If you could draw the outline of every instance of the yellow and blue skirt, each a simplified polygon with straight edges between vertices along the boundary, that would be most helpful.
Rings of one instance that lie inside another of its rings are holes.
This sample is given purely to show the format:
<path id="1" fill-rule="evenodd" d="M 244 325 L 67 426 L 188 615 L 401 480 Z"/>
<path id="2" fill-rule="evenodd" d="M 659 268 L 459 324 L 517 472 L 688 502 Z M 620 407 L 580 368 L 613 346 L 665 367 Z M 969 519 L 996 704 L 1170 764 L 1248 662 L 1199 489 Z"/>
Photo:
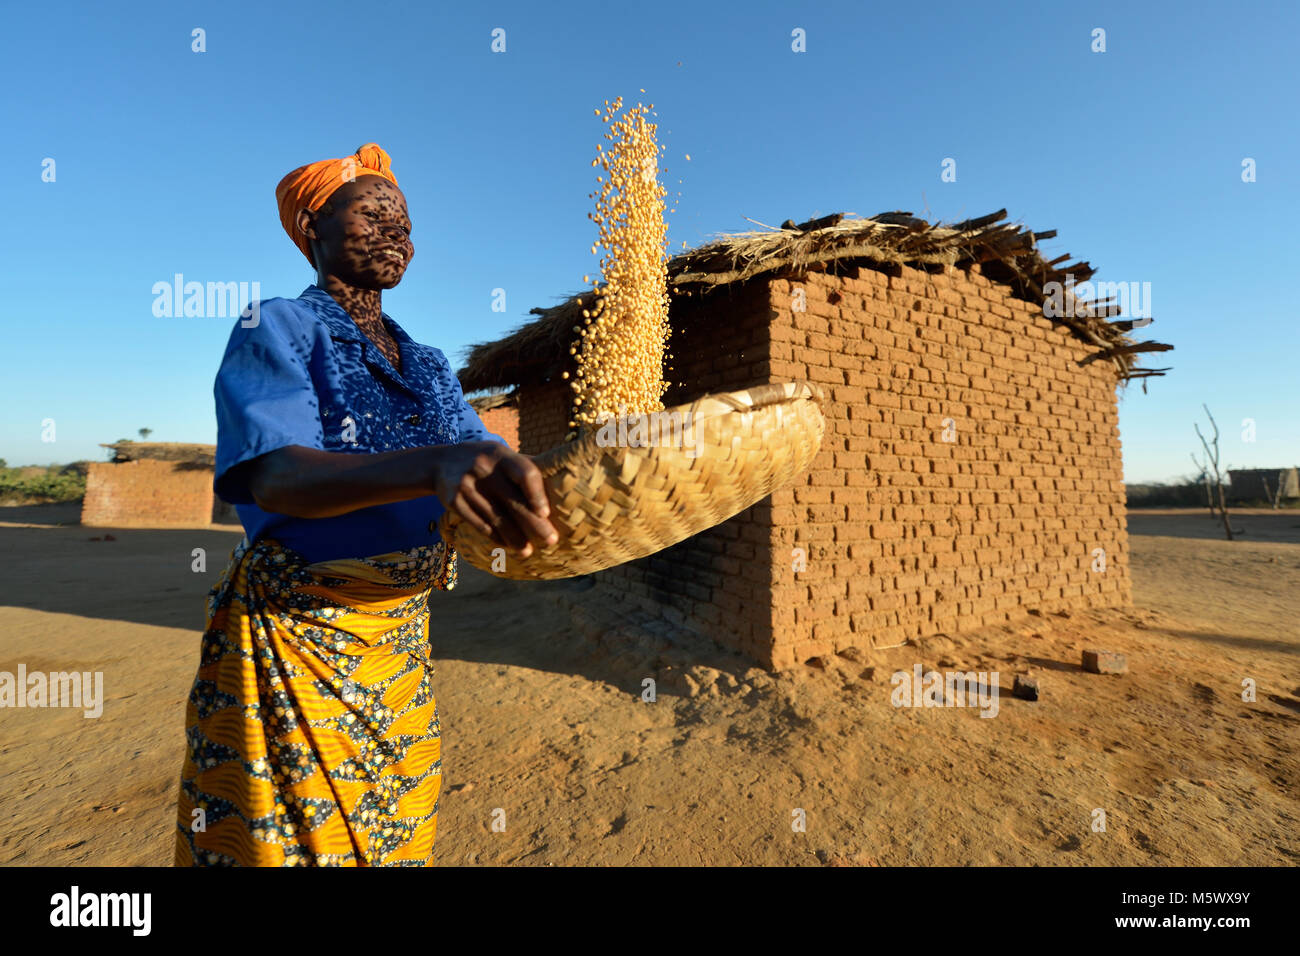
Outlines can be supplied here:
<path id="1" fill-rule="evenodd" d="M 431 866 L 441 782 L 440 733 L 428 641 L 430 589 L 452 590 L 456 583 L 456 551 L 443 543 L 373 557 L 306 564 L 302 556 L 268 538 L 250 546 L 245 538 L 209 595 L 201 658 L 186 711 L 187 752 L 180 785 L 175 862 L 183 866 Z"/>

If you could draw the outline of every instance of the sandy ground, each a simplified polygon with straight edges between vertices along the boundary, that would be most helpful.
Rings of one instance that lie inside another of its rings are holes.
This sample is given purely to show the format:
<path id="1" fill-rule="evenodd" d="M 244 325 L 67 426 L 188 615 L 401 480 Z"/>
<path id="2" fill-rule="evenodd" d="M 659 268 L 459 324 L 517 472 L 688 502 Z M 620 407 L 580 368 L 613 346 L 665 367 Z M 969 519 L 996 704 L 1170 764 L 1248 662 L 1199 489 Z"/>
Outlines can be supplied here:
<path id="1" fill-rule="evenodd" d="M 506 583 L 463 565 L 460 588 L 437 597 L 433 641 L 444 753 L 437 859 L 440 864 L 1079 865 L 1294 865 L 1300 861 L 1300 666 L 1300 513 L 1256 511 L 1239 516 L 1248 536 L 1231 544 L 1203 512 L 1136 512 L 1130 517 L 1135 609 L 1029 617 L 991 630 L 886 650 L 870 649 L 775 677 L 722 650 L 674 647 L 635 631 L 579 634 L 556 595 L 568 586 Z M 196 662 L 204 596 L 240 535 L 236 528 L 199 531 L 113 530 L 79 528 L 75 506 L 0 509 L 1 669 L 104 671 L 106 704 L 100 719 L 58 709 L 0 710 L 0 863 L 22 865 L 170 865 L 185 702 Z M 970 707 L 892 707 L 890 675 L 920 662 L 927 668 L 986 671 L 1003 689 L 993 719 Z M 1129 674 L 1103 677 L 1080 670 L 1080 650 L 1093 645 L 1127 654 Z M 1033 703 L 1008 694 L 1014 673 L 1037 672 L 1044 696 Z M 206 572 L 191 570 L 193 548 L 206 549 Z M 657 681 L 656 701 L 642 700 L 643 679 Z M 1245 678 L 1256 681 L 1257 701 L 1241 700 Z"/>

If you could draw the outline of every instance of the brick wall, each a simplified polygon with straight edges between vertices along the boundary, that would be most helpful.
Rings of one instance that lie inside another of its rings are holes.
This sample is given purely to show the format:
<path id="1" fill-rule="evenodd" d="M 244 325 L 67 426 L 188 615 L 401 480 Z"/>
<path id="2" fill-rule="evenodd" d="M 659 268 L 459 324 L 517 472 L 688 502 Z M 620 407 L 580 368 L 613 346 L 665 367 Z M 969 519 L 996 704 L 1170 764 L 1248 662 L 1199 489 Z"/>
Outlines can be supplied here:
<path id="1" fill-rule="evenodd" d="M 1114 368 L 1105 362 L 1077 365 L 1092 350 L 975 270 L 947 275 L 900 268 L 891 274 L 865 268 L 843 277 L 813 274 L 801 281 L 764 280 L 672 302 L 674 370 L 665 405 L 764 381 L 811 379 L 829 390 L 826 438 L 810 470 L 791 485 L 718 526 L 651 557 L 599 573 L 587 600 L 631 600 L 777 669 L 852 645 L 861 647 L 980 627 L 1027 611 L 1131 604 Z M 566 396 L 557 391 L 521 396 L 520 449 L 533 455 L 562 440 Z M 792 309 L 795 288 L 806 296 L 806 311 Z M 1097 548 L 1104 549 L 1105 571 L 1093 571 Z"/>
<path id="2" fill-rule="evenodd" d="M 518 452 L 528 455 L 537 455 L 561 443 L 569 430 L 567 424 L 571 410 L 571 391 L 567 382 L 560 381 L 532 386 L 521 386 L 518 391 Z"/>
<path id="3" fill-rule="evenodd" d="M 513 406 L 501 406 L 477 413 L 488 431 L 505 439 L 510 446 L 517 451 L 519 450 L 519 409 Z"/>
<path id="4" fill-rule="evenodd" d="M 772 377 L 807 378 L 825 384 L 832 398 L 824 444 L 808 475 L 772 496 L 772 551 L 777 579 L 773 596 L 773 666 L 782 667 L 849 645 L 892 644 L 911 638 L 984 626 L 1027 611 L 1132 603 L 1114 369 L 1105 361 L 1078 366 L 1092 350 L 977 271 L 935 275 L 903 267 L 894 275 L 861 269 L 852 277 L 811 276 L 803 283 L 772 282 Z M 792 312 L 791 293 L 797 285 L 805 290 L 807 312 Z M 806 549 L 807 570 L 790 571 L 795 547 Z M 1093 571 L 1097 548 L 1104 549 L 1105 572 Z"/>
<path id="5" fill-rule="evenodd" d="M 211 466 L 151 460 L 119 462 L 96 462 L 89 465 L 81 519 L 83 525 L 98 527 L 207 527 L 214 515 L 213 470 Z"/>

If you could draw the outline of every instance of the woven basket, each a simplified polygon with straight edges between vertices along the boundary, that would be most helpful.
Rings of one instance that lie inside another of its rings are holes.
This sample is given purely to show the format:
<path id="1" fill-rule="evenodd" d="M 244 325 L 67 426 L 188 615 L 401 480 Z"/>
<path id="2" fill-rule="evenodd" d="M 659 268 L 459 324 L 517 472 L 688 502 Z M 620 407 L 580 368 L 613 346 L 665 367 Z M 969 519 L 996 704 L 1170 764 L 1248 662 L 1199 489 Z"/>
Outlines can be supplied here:
<path id="1" fill-rule="evenodd" d="M 677 421 L 693 423 L 684 433 L 649 441 L 636 448 L 631 415 L 626 420 L 630 431 L 622 444 L 602 448 L 600 428 L 582 428 L 577 438 L 534 458 L 543 475 L 550 506 L 549 520 L 558 533 L 558 542 L 521 559 L 513 550 L 505 550 L 505 569 L 493 573 L 516 580 L 549 580 L 588 574 L 652 554 L 728 519 L 772 493 L 808 468 L 819 449 L 826 425 L 819 404 L 825 401 L 825 391 L 811 382 L 761 384 L 748 389 L 708 395 L 692 403 L 665 410 L 660 416 L 679 413 Z M 472 566 L 492 572 L 493 551 L 502 547 L 449 510 L 440 518 L 439 532 Z"/>

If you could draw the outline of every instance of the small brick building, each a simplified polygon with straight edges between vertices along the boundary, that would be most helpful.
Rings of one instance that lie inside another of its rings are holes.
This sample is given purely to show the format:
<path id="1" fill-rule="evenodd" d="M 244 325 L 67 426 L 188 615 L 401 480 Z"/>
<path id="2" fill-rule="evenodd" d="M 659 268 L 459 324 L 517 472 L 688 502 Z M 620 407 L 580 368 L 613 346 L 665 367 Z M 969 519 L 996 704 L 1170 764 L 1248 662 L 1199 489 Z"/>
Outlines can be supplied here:
<path id="1" fill-rule="evenodd" d="M 113 461 L 88 463 L 86 492 L 82 504 L 81 524 L 90 527 L 204 528 L 210 523 L 240 525 L 236 508 L 214 495 L 215 445 L 129 441 L 103 445 L 113 450 Z M 513 393 L 503 393 L 469 400 L 490 432 L 502 436 L 514 449 L 519 447 L 517 404 Z"/>
<path id="2" fill-rule="evenodd" d="M 216 498 L 213 491 L 215 445 L 171 443 L 121 442 L 107 446 L 115 452 L 113 461 L 91 463 L 88 468 L 86 492 L 82 504 L 81 524 L 92 527 L 205 528 L 211 523 L 239 523 L 233 507 Z"/>
<path id="3" fill-rule="evenodd" d="M 1026 612 L 1123 605 L 1132 602 L 1116 390 L 1121 381 L 1162 372 L 1134 368 L 1132 354 L 1170 347 L 1129 340 L 1113 306 L 1066 297 L 1066 316 L 1047 318 L 1043 301 L 1069 274 L 1077 284 L 1093 274 L 1086 262 L 1058 268 L 1039 257 L 1037 240 L 1052 236 L 1001 223 L 1005 212 L 944 228 L 896 212 L 864 220 L 833 216 L 778 231 L 728 237 L 669 260 L 673 370 L 665 407 L 761 382 L 806 379 L 823 384 L 829 395 L 826 437 L 810 471 L 722 524 L 652 556 L 595 574 L 583 600 L 629 601 L 777 669 L 852 646 L 863 648 L 988 625 Z M 566 439 L 572 392 L 560 373 L 575 370 L 567 347 L 581 308 L 575 295 L 504 339 L 475 347 L 460 377 L 465 390 L 517 385 L 520 452 L 537 454 Z"/>
<path id="4" fill-rule="evenodd" d="M 512 448 L 519 450 L 519 424 L 517 398 L 515 392 L 509 392 L 468 399 L 469 404 L 473 407 L 488 431 L 505 439 Z"/>

